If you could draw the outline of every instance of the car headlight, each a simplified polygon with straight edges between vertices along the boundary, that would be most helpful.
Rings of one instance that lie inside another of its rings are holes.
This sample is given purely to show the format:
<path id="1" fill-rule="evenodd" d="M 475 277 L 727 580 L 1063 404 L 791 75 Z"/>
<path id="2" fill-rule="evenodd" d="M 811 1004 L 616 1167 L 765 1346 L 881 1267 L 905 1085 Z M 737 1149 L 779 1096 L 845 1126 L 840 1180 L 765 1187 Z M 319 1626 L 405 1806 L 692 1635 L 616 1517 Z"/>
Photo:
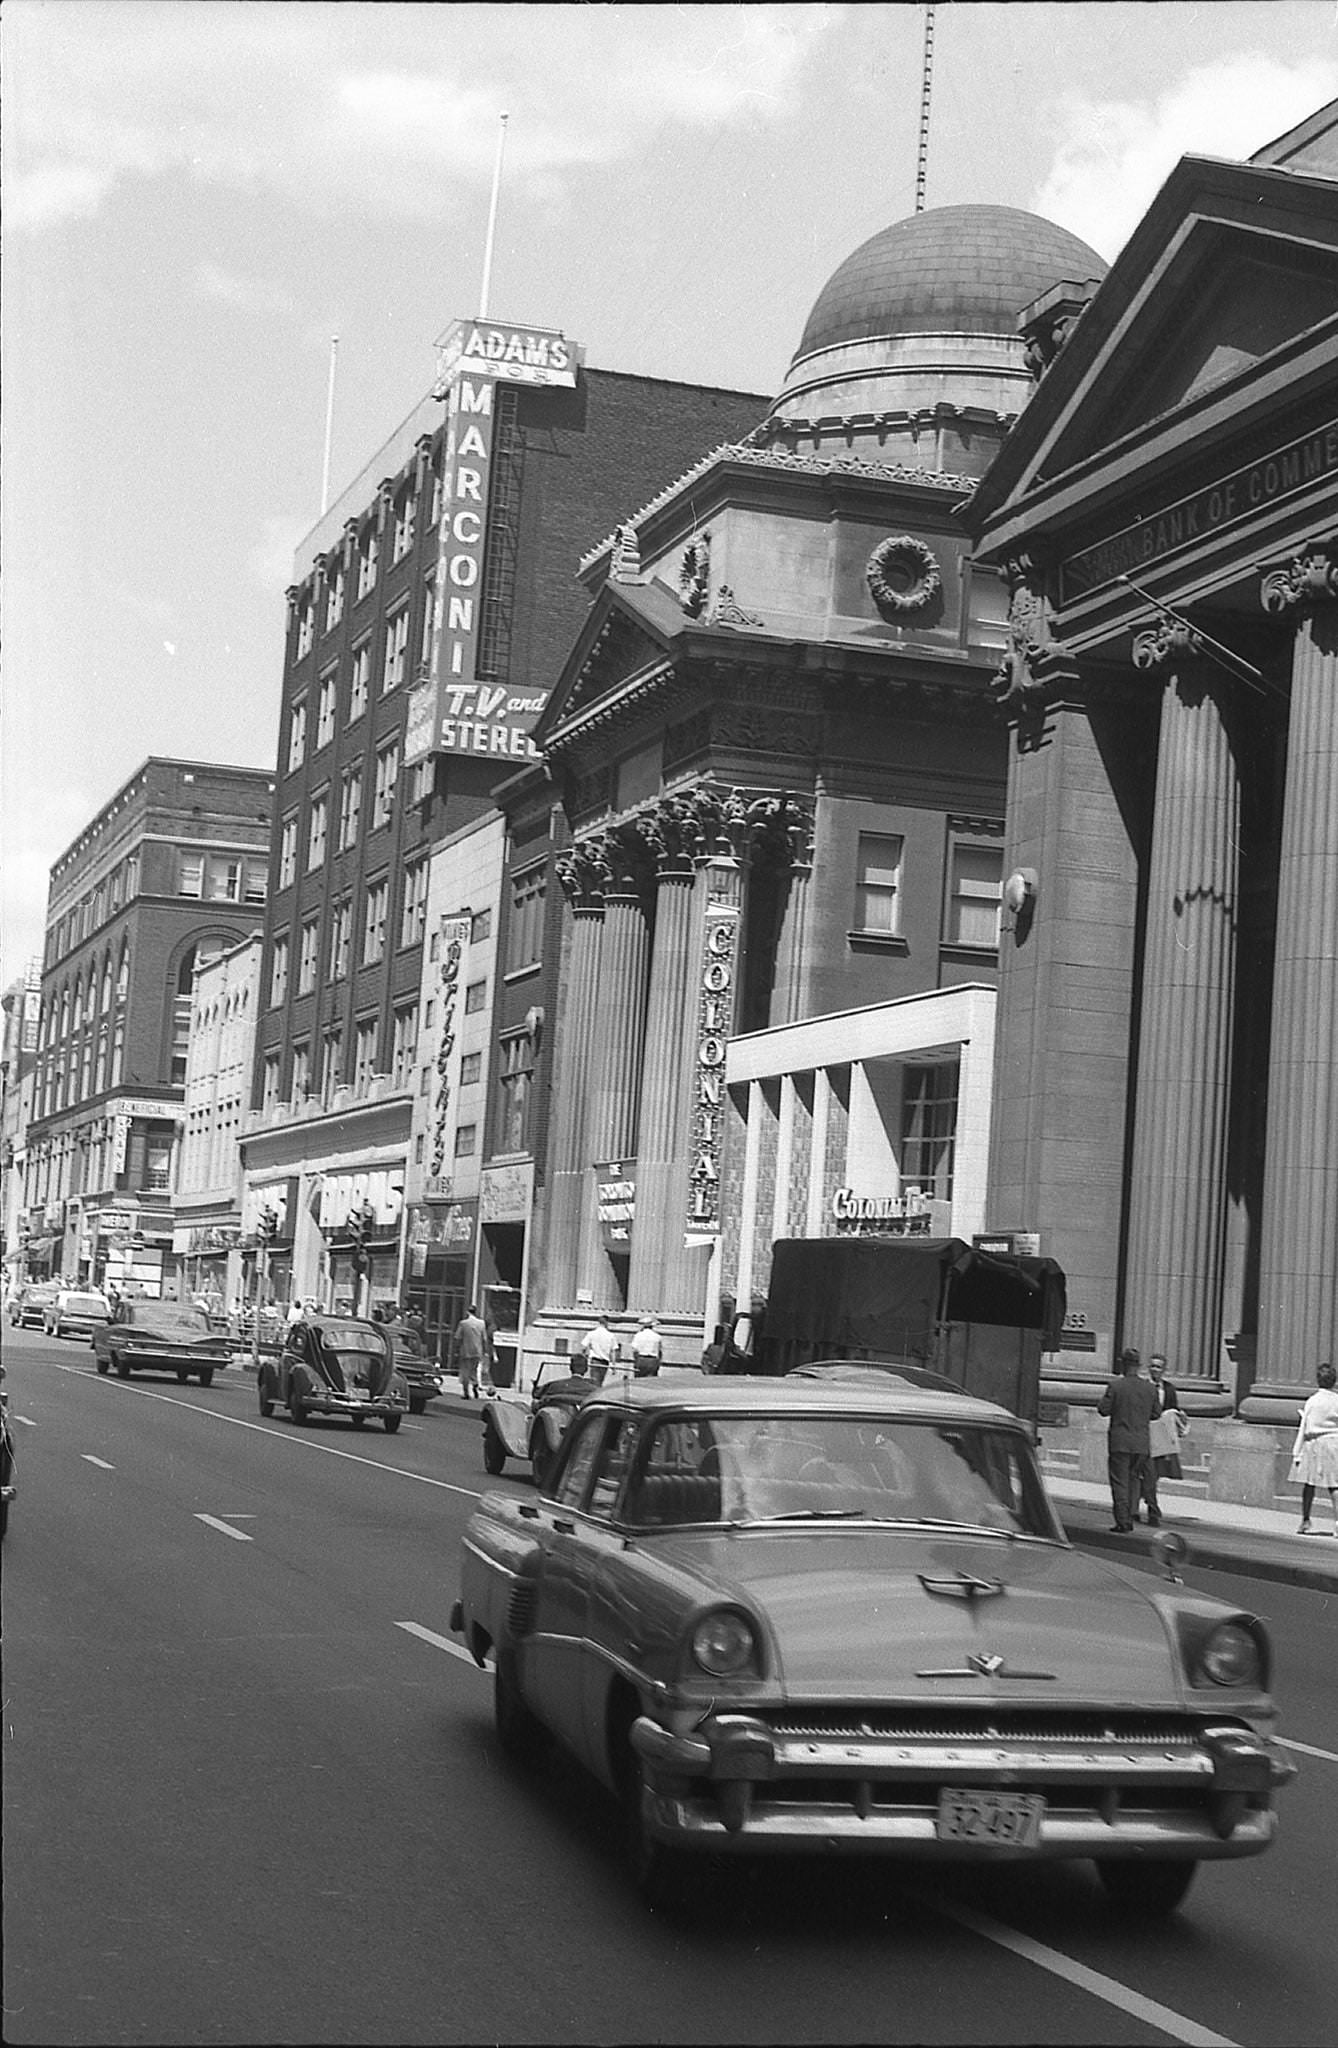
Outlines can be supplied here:
<path id="1" fill-rule="evenodd" d="M 714 1677 L 731 1677 L 756 1666 L 757 1642 L 754 1629 L 744 1616 L 731 1610 L 720 1610 L 707 1616 L 696 1625 L 691 1641 L 692 1656 L 702 1669 Z"/>
<path id="2" fill-rule="evenodd" d="M 1224 1686 L 1258 1685 L 1262 1676 L 1262 1661 L 1259 1643 L 1253 1632 L 1238 1622 L 1225 1622 L 1214 1628 L 1200 1646 L 1198 1661 L 1201 1672 L 1214 1683 Z"/>

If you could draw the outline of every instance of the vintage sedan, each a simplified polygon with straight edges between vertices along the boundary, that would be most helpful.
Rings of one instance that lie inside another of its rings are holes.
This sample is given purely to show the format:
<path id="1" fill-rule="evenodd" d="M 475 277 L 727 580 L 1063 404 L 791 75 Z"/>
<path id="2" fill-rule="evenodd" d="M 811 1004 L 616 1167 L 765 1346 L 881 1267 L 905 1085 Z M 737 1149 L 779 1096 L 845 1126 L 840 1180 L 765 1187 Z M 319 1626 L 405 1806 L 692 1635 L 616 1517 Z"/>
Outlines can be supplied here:
<path id="1" fill-rule="evenodd" d="M 225 1334 L 212 1329 L 206 1315 L 175 1300 L 135 1297 L 118 1300 L 109 1321 L 93 1329 L 92 1342 L 97 1372 L 104 1374 L 113 1369 L 122 1379 L 141 1369 L 174 1373 L 180 1384 L 196 1377 L 202 1386 L 209 1387 L 216 1372 L 228 1368 L 231 1354 Z"/>
<path id="2" fill-rule="evenodd" d="M 25 1284 L 10 1302 L 9 1312 L 11 1323 L 18 1328 L 43 1328 L 46 1311 L 56 1300 L 61 1290 L 59 1282 L 31 1282 Z"/>
<path id="3" fill-rule="evenodd" d="M 529 1463 L 536 1483 L 541 1485 L 576 1410 L 594 1390 L 595 1382 L 577 1369 L 580 1361 L 562 1358 L 543 1362 L 530 1393 L 511 1388 L 490 1392 L 483 1405 L 481 1420 L 484 1470 L 493 1477 L 501 1474 L 509 1456 Z"/>
<path id="4" fill-rule="evenodd" d="M 371 1418 L 381 1420 L 386 1433 L 397 1433 L 409 1404 L 409 1390 L 402 1374 L 397 1370 L 384 1325 L 348 1316 L 314 1313 L 287 1329 L 281 1351 L 261 1359 L 258 1378 L 258 1397 L 261 1416 L 269 1417 L 277 1404 L 286 1406 L 293 1423 L 306 1424 L 313 1415 L 342 1416 L 358 1427 Z"/>
<path id="5" fill-rule="evenodd" d="M 108 1323 L 111 1316 L 111 1305 L 101 1292 L 61 1288 L 53 1302 L 48 1303 L 43 1312 L 43 1328 L 46 1333 L 58 1337 L 73 1335 L 91 1339 L 96 1329 Z"/>
<path id="6" fill-rule="evenodd" d="M 1256 1616 L 1186 1589 L 1171 1573 L 1159 1580 L 1095 1560 L 1070 1546 L 1043 1489 L 1027 1427 L 994 1404 L 929 1389 L 787 1379 L 628 1384 L 593 1395 L 578 1411 L 539 1499 L 489 1493 L 467 1523 L 454 1625 L 478 1662 L 493 1660 L 497 1735 L 508 1752 L 535 1754 L 551 1733 L 622 1799 L 636 1878 L 651 1898 L 673 1893 L 701 1854 L 844 1853 L 934 1860 L 1091 1858 L 1112 1901 L 1132 1911 L 1168 1912 L 1182 1900 L 1199 1861 L 1258 1855 L 1275 1835 L 1274 1794 L 1295 1769 L 1274 1742 L 1267 1633 Z"/>

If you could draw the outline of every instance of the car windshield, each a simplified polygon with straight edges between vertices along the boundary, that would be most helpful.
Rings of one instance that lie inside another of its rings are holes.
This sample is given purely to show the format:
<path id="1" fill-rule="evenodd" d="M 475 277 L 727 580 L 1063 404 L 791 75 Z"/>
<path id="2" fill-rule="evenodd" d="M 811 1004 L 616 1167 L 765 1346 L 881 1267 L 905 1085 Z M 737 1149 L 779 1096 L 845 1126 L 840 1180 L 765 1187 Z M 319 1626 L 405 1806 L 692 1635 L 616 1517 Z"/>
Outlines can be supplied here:
<path id="1" fill-rule="evenodd" d="M 208 1333 L 207 1321 L 201 1313 L 176 1304 L 135 1303 L 126 1307 L 125 1319 L 134 1329 L 157 1335 L 170 1335 L 178 1339 L 202 1336 Z"/>
<path id="2" fill-rule="evenodd" d="M 1039 1480 L 1030 1447 L 1017 1431 L 978 1423 L 824 1415 L 750 1414 L 666 1420 L 652 1428 L 628 1504 L 629 1518 L 639 1523 L 818 1521 L 865 1520 L 1054 1539 L 1060 1535 Z"/>

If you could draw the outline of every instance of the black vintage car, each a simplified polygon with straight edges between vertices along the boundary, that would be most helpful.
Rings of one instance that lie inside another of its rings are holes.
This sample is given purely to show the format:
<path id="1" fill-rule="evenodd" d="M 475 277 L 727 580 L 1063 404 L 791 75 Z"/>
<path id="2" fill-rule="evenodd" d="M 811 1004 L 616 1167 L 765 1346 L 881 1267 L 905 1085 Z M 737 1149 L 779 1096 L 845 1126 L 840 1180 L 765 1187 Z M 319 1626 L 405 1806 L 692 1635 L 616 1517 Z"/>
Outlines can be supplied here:
<path id="1" fill-rule="evenodd" d="M 408 1386 L 396 1366 L 385 1328 L 379 1324 L 348 1316 L 314 1313 L 288 1329 L 279 1355 L 262 1358 L 257 1381 L 260 1415 L 270 1417 L 277 1404 L 286 1406 L 293 1423 L 306 1424 L 312 1415 L 343 1416 L 359 1427 L 370 1417 L 381 1420 L 387 1433 L 396 1433 L 409 1406 Z"/>
<path id="2" fill-rule="evenodd" d="M 135 1297 L 116 1302 L 110 1320 L 94 1327 L 91 1341 L 98 1373 L 104 1374 L 113 1369 L 123 1379 L 142 1369 L 170 1372 L 183 1384 L 193 1377 L 208 1388 L 216 1372 L 228 1368 L 231 1353 L 225 1336 L 210 1329 L 207 1317 L 177 1301 Z"/>

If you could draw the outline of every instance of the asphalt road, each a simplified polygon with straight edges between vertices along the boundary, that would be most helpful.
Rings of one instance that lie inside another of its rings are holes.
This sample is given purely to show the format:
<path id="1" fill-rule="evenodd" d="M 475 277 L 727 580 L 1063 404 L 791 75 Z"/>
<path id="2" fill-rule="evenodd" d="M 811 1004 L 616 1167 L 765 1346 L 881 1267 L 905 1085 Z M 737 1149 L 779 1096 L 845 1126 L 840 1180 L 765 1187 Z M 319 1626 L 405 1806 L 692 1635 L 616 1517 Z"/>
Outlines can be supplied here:
<path id="1" fill-rule="evenodd" d="M 231 1372 L 207 1391 L 165 1378 L 98 1378 L 84 1347 L 5 1331 L 22 1487 L 5 1544 L 4 2036 L 11 2043 L 807 2042 L 1302 2043 L 1332 2039 L 1338 1992 L 1333 1925 L 1334 1842 L 1338 1837 L 1338 1604 L 1319 1593 L 1204 1574 L 1204 1590 L 1255 1607 L 1273 1626 L 1285 1731 L 1300 1764 L 1275 1850 L 1251 1863 L 1203 1867 L 1179 1916 L 1138 1929 L 1111 1916 L 1086 1865 L 927 1874 L 867 1866 L 776 1865 L 734 1873 L 678 1921 L 649 1914 L 625 1882 L 609 1805 L 572 1765 L 529 1777 L 504 1764 L 492 1736 L 490 1685 L 448 1634 L 460 1527 L 484 1481 L 475 1422 L 436 1410 L 399 1432 L 259 1419 L 251 1377 Z"/>

